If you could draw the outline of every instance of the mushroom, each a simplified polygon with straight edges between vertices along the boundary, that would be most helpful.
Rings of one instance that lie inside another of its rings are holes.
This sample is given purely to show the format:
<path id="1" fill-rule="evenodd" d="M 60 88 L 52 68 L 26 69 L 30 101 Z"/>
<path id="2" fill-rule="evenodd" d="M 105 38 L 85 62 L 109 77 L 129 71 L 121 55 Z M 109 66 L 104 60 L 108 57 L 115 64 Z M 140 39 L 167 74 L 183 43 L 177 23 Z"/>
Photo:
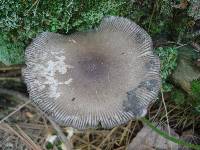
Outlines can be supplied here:
<path id="1" fill-rule="evenodd" d="M 153 54 L 151 37 L 147 34 L 145 30 L 130 20 L 122 17 L 111 16 L 103 18 L 98 28 L 84 32 L 76 33 L 69 35 L 63 35 L 49 32 L 45 32 L 36 37 L 28 47 L 25 52 L 26 66 L 23 71 L 24 79 L 28 89 L 30 98 L 34 103 L 38 105 L 40 109 L 53 118 L 59 125 L 70 126 L 80 129 L 100 127 L 109 128 L 123 124 L 132 119 L 142 117 L 146 114 L 148 105 L 156 99 L 160 86 L 160 77 L 159 73 L 160 67 L 159 59 Z"/>

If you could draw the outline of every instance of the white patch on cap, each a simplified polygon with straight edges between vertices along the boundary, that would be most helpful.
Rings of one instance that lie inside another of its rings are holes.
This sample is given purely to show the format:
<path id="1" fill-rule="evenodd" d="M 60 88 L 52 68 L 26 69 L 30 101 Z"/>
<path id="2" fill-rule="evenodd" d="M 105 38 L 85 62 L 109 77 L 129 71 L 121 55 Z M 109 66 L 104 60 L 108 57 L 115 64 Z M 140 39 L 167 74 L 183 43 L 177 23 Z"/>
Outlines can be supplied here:
<path id="1" fill-rule="evenodd" d="M 56 52 L 51 52 L 52 55 L 53 53 L 54 59 L 53 61 L 50 57 L 49 59 L 51 59 L 43 65 L 39 64 L 36 65 L 38 66 L 34 68 L 34 73 L 37 74 L 35 75 L 40 77 L 40 80 L 37 80 L 37 78 L 34 82 L 36 86 L 37 85 L 39 89 L 39 90 L 43 90 L 46 86 L 44 85 L 48 85 L 49 87 L 49 97 L 52 98 L 56 98 L 60 97 L 61 93 L 59 92 L 58 91 L 59 85 L 68 85 L 72 82 L 72 78 L 69 79 L 65 81 L 59 81 L 59 79 L 56 79 L 56 77 L 58 74 L 62 75 L 67 73 L 68 69 L 70 69 L 74 68 L 73 66 L 65 64 L 65 56 L 61 55 L 62 56 L 58 56 L 58 54 L 62 54 L 63 52 L 61 51 L 60 53 Z"/>
<path id="2" fill-rule="evenodd" d="M 48 135 L 46 141 L 52 143 L 50 144 L 54 144 L 54 143 L 58 137 L 57 135 Z"/>
<path id="3" fill-rule="evenodd" d="M 72 39 L 69 39 L 69 42 L 71 42 L 75 44 L 77 43 L 76 40 Z"/>

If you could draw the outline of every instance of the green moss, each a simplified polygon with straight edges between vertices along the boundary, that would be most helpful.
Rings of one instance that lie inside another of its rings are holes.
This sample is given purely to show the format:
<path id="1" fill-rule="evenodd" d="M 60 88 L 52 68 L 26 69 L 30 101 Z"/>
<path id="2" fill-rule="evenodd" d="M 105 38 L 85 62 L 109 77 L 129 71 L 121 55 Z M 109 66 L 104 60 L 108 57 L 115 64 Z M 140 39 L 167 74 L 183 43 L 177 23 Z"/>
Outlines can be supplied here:
<path id="1" fill-rule="evenodd" d="M 2 34 L 0 34 L 0 62 L 2 62 L 7 65 L 16 64 L 22 64 L 24 60 L 23 55 L 24 57 L 24 50 L 23 52 L 24 44 L 22 42 L 12 43 L 9 42 L 4 39 L 3 38 Z"/>
<path id="2" fill-rule="evenodd" d="M 76 4 L 76 6 L 78 6 L 77 10 L 73 16 L 72 17 L 70 22 L 72 30 L 73 29 L 75 29 L 79 31 L 82 31 L 93 28 L 96 25 L 101 21 L 104 16 L 109 15 L 115 15 L 119 16 L 123 15 L 122 11 L 123 12 L 122 8 L 125 8 L 126 4 L 127 5 L 126 1 L 122 1 L 118 0 L 117 1 L 105 0 L 97 1 L 97 0 L 95 1 L 84 1 L 86 2 L 78 1 Z"/>
<path id="3" fill-rule="evenodd" d="M 185 94 L 181 91 L 179 90 L 174 90 L 173 92 L 172 90 L 171 97 L 171 98 L 176 104 L 177 105 L 179 106 L 185 104 L 186 100 Z"/>
<path id="4" fill-rule="evenodd" d="M 194 80 L 193 82 L 192 80 L 191 87 L 191 94 L 192 96 L 194 101 L 193 104 L 194 107 L 197 111 L 198 112 L 200 113 L 200 80 Z"/>
<path id="5" fill-rule="evenodd" d="M 176 89 L 174 89 L 171 93 L 171 99 L 175 102 L 177 106 L 191 106 L 192 110 L 191 110 L 194 114 L 199 113 L 200 113 L 200 80 L 195 80 L 191 82 L 191 93 L 189 96 L 188 94 L 186 95 L 183 91 Z"/>
<path id="6" fill-rule="evenodd" d="M 190 0 L 190 6 L 188 10 L 189 17 L 190 16 L 194 18 L 194 20 L 196 20 L 200 19 L 200 1 L 198 0 Z"/>
<path id="7" fill-rule="evenodd" d="M 176 48 L 172 47 L 160 47 L 155 49 L 155 53 L 159 56 L 161 63 L 161 74 L 163 89 L 165 91 L 171 91 L 172 87 L 173 86 L 169 83 L 167 81 L 169 77 L 172 73 L 175 68 L 176 70 L 177 63 L 177 59 L 178 53 Z"/>
<path id="8" fill-rule="evenodd" d="M 191 87 L 192 95 L 195 97 L 200 99 L 200 80 L 194 80 L 193 82 L 192 80 Z"/>
<path id="9" fill-rule="evenodd" d="M 46 144 L 46 149 L 51 150 L 49 149 L 53 149 L 53 144 L 49 142 Z"/>
<path id="10" fill-rule="evenodd" d="M 170 40 L 174 39 L 177 40 L 182 35 L 188 31 L 188 21 L 192 19 L 187 15 L 187 10 L 180 10 L 173 7 L 175 3 L 180 3 L 180 1 L 156 0 L 157 1 L 146 0 L 142 1 L 138 0 L 133 1 L 127 0 L 64 0 L 55 0 L 51 1 L 45 0 L 34 0 L 36 1 L 28 0 L 0 0 L 0 31 L 6 39 L 3 39 L 7 42 L 0 43 L 0 49 L 6 52 L 2 52 L 14 56 L 7 62 L 11 63 L 20 63 L 24 60 L 19 61 L 13 60 L 15 55 L 19 55 L 22 60 L 23 56 L 24 47 L 28 45 L 32 39 L 39 33 L 44 31 L 48 31 L 62 33 L 71 33 L 77 31 L 84 31 L 95 27 L 104 16 L 113 15 L 120 16 L 124 16 L 131 19 L 136 22 L 150 33 L 152 37 L 159 35 L 165 34 L 169 35 Z M 7 57 L 5 57 L 3 62 L 7 61 Z M 12 51 L 6 50 L 8 49 L 12 49 Z M 3 59 L 2 56 L 0 62 Z M 5 54 L 2 54 L 3 57 Z"/>
<path id="11" fill-rule="evenodd" d="M 0 31 L 5 38 L 0 37 L 0 61 L 6 64 L 14 64 L 23 62 L 23 53 L 25 46 L 29 44 L 32 38 L 33 38 L 39 33 L 45 31 L 57 32 L 62 33 L 67 33 L 75 31 L 81 31 L 93 28 L 94 26 L 98 24 L 103 17 L 109 15 L 114 15 L 121 16 L 125 15 L 129 8 L 128 1 L 116 0 L 117 1 L 107 0 L 88 0 L 84 1 L 80 0 L 52 0 L 54 1 L 42 0 L 44 1 L 38 0 L 34 1 L 30 0 L 17 0 L 0 0 Z"/>

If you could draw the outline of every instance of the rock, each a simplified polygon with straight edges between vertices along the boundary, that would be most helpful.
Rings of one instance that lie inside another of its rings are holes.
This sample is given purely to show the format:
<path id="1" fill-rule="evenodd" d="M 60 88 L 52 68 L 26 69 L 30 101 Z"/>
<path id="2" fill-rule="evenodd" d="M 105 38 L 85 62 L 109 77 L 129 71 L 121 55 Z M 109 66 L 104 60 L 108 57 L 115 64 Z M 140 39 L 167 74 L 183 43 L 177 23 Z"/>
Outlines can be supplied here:
<path id="1" fill-rule="evenodd" d="M 188 11 L 188 15 L 194 18 L 195 21 L 200 19 L 200 1 L 198 0 L 194 0 L 190 2 L 190 6 Z"/>
<path id="2" fill-rule="evenodd" d="M 185 91 L 188 93 L 190 93 L 191 89 L 191 81 L 195 80 L 200 78 L 200 71 L 194 66 L 193 62 L 193 58 L 195 54 L 195 52 L 190 48 L 184 47 L 179 50 L 179 52 L 177 68 L 173 73 L 172 75 L 172 79 L 175 84 L 179 86 Z"/>
<path id="3" fill-rule="evenodd" d="M 189 143 L 196 144 L 200 144 L 200 136 L 195 134 L 194 131 L 190 130 L 186 131 L 184 131 L 181 136 L 180 139 L 181 139 Z M 179 145 L 179 149 L 177 150 L 193 150 L 190 148 Z"/>
<path id="4" fill-rule="evenodd" d="M 145 126 L 137 135 L 128 146 L 128 150 L 155 150 L 159 149 L 166 150 L 170 149 L 174 150 L 178 150 L 178 146 L 177 144 L 170 141 L 161 136 L 151 129 L 149 127 Z M 176 136 L 178 139 L 178 135 L 171 129 L 171 135 Z M 161 130 L 165 130 L 163 131 L 167 132 L 167 127 L 165 127 Z"/>

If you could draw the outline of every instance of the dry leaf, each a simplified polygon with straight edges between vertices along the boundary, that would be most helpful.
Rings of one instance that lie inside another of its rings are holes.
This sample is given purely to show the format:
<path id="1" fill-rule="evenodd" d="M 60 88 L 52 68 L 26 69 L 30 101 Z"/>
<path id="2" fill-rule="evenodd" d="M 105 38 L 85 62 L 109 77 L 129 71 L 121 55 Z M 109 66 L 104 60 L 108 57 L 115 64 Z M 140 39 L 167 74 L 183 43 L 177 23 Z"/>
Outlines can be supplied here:
<path id="1" fill-rule="evenodd" d="M 188 1 L 186 0 L 181 0 L 180 4 L 172 6 L 175 8 L 182 9 L 186 9 L 188 5 Z"/>
<path id="2" fill-rule="evenodd" d="M 34 114 L 30 112 L 26 112 L 25 114 L 27 118 L 28 117 L 29 119 L 33 119 L 34 115 Z"/>

